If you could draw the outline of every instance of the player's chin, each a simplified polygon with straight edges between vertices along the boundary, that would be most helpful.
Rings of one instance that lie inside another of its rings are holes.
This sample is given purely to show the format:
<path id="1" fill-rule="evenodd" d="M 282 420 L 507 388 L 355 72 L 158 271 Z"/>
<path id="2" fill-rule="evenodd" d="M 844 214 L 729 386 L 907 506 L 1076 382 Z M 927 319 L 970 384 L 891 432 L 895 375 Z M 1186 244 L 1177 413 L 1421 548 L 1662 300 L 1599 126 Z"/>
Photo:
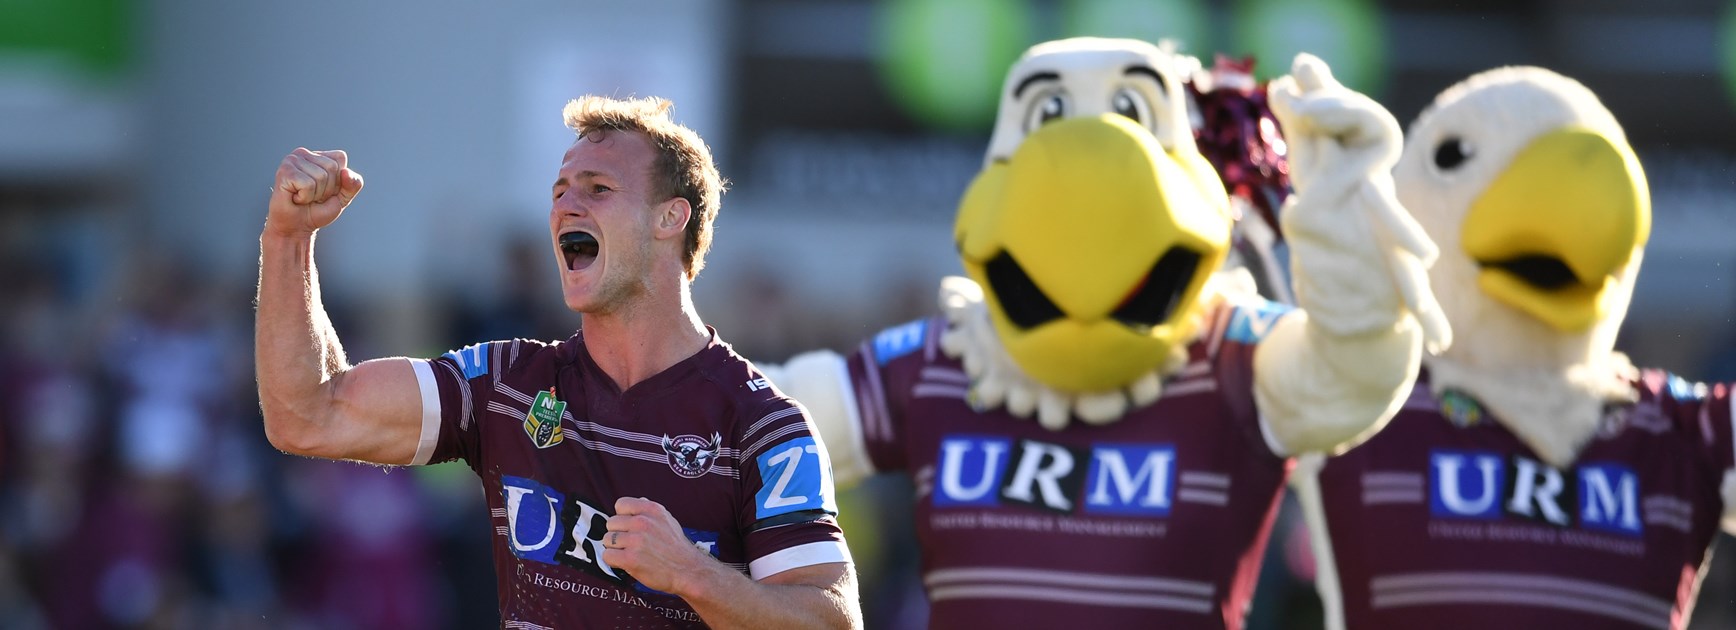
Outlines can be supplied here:
<path id="1" fill-rule="evenodd" d="M 607 310 L 610 301 L 608 297 L 612 292 L 605 291 L 600 274 L 571 272 L 564 275 L 562 285 L 564 302 L 570 310 L 581 313 L 598 313 Z"/>
<path id="2" fill-rule="evenodd" d="M 569 310 L 582 313 L 593 310 L 596 302 L 593 293 L 583 287 L 575 287 L 571 284 L 563 283 L 563 301 Z"/>

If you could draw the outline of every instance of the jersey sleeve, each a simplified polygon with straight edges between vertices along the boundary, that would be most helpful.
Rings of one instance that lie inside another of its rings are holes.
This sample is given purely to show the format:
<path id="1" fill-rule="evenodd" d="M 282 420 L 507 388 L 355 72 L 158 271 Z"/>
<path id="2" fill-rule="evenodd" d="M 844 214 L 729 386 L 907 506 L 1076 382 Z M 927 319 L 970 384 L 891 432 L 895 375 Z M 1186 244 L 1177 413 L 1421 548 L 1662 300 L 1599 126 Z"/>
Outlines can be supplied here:
<path id="1" fill-rule="evenodd" d="M 1279 320 L 1295 311 L 1294 307 L 1250 296 L 1236 302 L 1226 301 L 1212 321 L 1206 351 L 1216 377 L 1221 397 L 1238 432 L 1257 453 L 1272 457 L 1287 457 L 1257 406 L 1254 393 L 1255 381 L 1254 355 L 1259 345 L 1276 326 Z"/>
<path id="2" fill-rule="evenodd" d="M 1736 402 L 1736 384 L 1707 384 L 1691 382 L 1673 374 L 1657 370 L 1647 370 L 1642 373 L 1642 387 L 1659 398 L 1664 410 L 1674 421 L 1675 429 L 1686 436 L 1696 460 L 1704 462 L 1715 486 L 1720 488 L 1723 527 L 1736 535 L 1736 409 L 1732 409 Z"/>
<path id="3" fill-rule="evenodd" d="M 514 340 L 473 344 L 432 359 L 411 359 L 422 401 L 422 430 L 412 465 L 441 463 L 462 459 L 475 468 L 480 447 L 477 419 L 485 408 L 502 373 L 516 361 L 519 355 L 543 346 L 539 341 Z"/>
<path id="4" fill-rule="evenodd" d="M 1719 477 L 1721 499 L 1723 503 L 1722 526 L 1729 533 L 1736 536 L 1736 383 L 1721 383 L 1709 386 L 1697 384 L 1693 386 L 1696 393 L 1703 394 L 1703 401 L 1697 414 L 1700 433 L 1707 455 Z M 1672 390 L 1678 390 L 1683 382 L 1680 378 L 1672 377 Z"/>
<path id="5" fill-rule="evenodd" d="M 920 369 L 925 357 L 932 357 L 938 350 L 938 337 L 946 324 L 940 317 L 909 322 L 884 330 L 862 344 L 847 360 L 850 379 L 858 406 L 858 416 L 864 446 L 875 471 L 906 471 L 908 459 L 904 448 L 905 398 L 897 393 L 908 391 L 909 373 Z"/>
<path id="6" fill-rule="evenodd" d="M 1707 423 L 1711 437 L 1710 444 L 1715 463 L 1722 472 L 1721 481 L 1721 496 L 1723 503 L 1722 527 L 1727 532 L 1736 537 L 1736 384 L 1725 383 L 1710 387 L 1709 405 L 1703 413 L 1708 419 Z"/>
<path id="7" fill-rule="evenodd" d="M 790 399 L 779 397 L 739 423 L 736 443 L 742 445 L 739 456 L 743 498 L 752 503 L 740 509 L 750 576 L 757 580 L 792 569 L 819 564 L 851 561 L 850 554 L 835 518 L 838 512 L 833 485 L 830 459 L 814 425 L 803 408 Z"/>

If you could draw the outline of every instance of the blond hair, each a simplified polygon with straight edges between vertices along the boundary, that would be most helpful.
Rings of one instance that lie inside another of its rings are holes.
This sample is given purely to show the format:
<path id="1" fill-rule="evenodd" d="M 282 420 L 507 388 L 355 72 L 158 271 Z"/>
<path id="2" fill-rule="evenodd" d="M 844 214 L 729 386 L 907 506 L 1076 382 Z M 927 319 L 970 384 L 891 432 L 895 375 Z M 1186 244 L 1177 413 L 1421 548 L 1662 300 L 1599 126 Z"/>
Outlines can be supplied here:
<path id="1" fill-rule="evenodd" d="M 626 131 L 640 134 L 650 141 L 655 153 L 649 176 L 654 196 L 680 197 L 689 203 L 692 212 L 685 230 L 684 266 L 688 280 L 695 278 L 704 265 L 704 258 L 712 239 L 712 228 L 726 183 L 719 175 L 708 147 L 696 132 L 673 121 L 670 115 L 672 101 L 655 97 L 618 99 L 589 95 L 568 102 L 563 111 L 564 122 L 582 138 L 591 133 L 603 131 Z"/>

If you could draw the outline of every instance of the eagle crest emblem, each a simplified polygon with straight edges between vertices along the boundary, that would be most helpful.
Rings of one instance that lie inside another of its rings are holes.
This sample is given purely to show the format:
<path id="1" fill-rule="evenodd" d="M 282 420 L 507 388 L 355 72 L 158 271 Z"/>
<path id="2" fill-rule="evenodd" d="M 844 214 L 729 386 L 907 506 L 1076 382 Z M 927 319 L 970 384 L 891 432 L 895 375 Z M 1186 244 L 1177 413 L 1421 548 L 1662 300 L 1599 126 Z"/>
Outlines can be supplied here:
<path id="1" fill-rule="evenodd" d="M 668 457 L 668 462 L 672 470 L 678 475 L 684 478 L 697 478 L 709 472 L 714 463 L 721 444 L 721 435 L 715 432 L 709 441 L 695 435 L 683 435 L 671 438 L 665 434 L 662 438 L 662 446 Z"/>

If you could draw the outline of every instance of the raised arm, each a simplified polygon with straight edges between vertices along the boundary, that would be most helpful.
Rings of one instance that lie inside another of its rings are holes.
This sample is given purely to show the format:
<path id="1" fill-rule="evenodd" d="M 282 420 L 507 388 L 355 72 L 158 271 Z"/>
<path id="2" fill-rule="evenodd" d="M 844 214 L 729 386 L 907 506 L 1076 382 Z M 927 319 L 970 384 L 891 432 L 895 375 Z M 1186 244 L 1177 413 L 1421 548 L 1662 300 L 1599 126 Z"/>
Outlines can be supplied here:
<path id="1" fill-rule="evenodd" d="M 1403 142 L 1397 122 L 1378 103 L 1337 83 L 1321 60 L 1300 54 L 1290 77 L 1274 82 L 1269 92 L 1289 145 L 1295 195 L 1284 212 L 1283 227 L 1291 243 L 1296 297 L 1302 309 L 1280 320 L 1255 352 L 1256 396 L 1269 437 L 1283 454 L 1336 450 L 1358 443 L 1384 424 L 1402 405 L 1414 383 L 1424 344 L 1439 350 L 1450 343 L 1451 332 L 1428 286 L 1426 268 L 1438 254 L 1432 242 L 1394 198 L 1391 172 Z"/>
<path id="2" fill-rule="evenodd" d="M 255 333 L 256 371 L 266 434 L 273 446 L 288 453 L 334 459 L 349 459 L 384 464 L 409 464 L 415 455 L 422 424 L 420 391 L 410 361 L 401 358 L 373 360 L 351 367 L 323 306 L 313 252 L 316 231 L 334 222 L 364 185 L 361 176 L 348 168 L 344 151 L 314 152 L 299 147 L 282 161 L 276 175 L 262 236 Z"/>

